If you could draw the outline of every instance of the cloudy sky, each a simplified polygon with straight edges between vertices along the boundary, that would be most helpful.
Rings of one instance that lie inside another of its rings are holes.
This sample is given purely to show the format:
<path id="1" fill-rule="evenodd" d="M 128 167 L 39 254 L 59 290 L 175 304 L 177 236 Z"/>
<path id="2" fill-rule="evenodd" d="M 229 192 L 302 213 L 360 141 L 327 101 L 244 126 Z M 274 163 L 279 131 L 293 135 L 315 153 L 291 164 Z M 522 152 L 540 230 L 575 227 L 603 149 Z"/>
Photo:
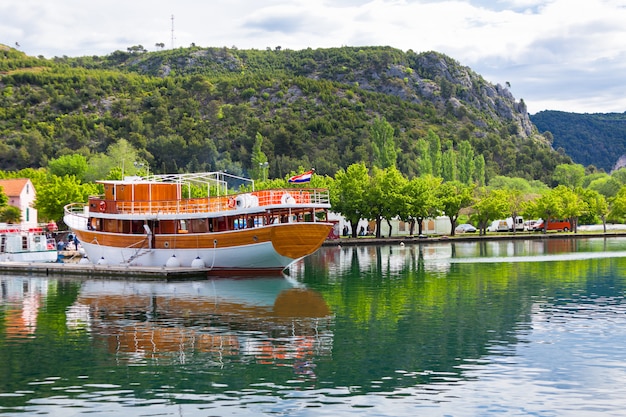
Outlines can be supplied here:
<path id="1" fill-rule="evenodd" d="M 169 0 L 13 0 L 0 1 L 0 42 L 19 49 L 29 55 L 46 57 L 104 55 L 136 45 L 142 45 L 149 50 L 157 50 L 155 44 L 164 43 L 166 47 L 186 47 L 193 43 L 202 47 L 273 48 L 294 49 L 384 45 L 417 52 L 433 50 L 446 54 L 477 72 L 490 82 L 511 85 L 511 91 L 517 100 L 524 99 L 531 114 L 544 110 L 558 110 L 581 113 L 626 112 L 626 0 Z"/>

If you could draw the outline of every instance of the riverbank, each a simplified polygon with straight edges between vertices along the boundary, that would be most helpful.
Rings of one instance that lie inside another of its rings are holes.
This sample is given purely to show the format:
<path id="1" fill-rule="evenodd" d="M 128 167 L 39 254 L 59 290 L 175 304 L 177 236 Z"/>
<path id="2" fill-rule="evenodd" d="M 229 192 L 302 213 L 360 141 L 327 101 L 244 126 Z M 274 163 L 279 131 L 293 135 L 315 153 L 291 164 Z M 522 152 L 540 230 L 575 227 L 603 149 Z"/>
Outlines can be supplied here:
<path id="1" fill-rule="evenodd" d="M 534 232 L 500 233 L 490 233 L 481 236 L 477 233 L 472 233 L 458 234 L 454 236 L 429 236 L 425 237 L 411 236 L 397 236 L 376 238 L 372 236 L 363 236 L 355 238 L 349 237 L 341 237 L 337 239 L 327 240 L 323 243 L 323 246 L 349 246 L 397 244 L 429 244 L 445 242 L 463 242 L 482 241 L 528 239 L 536 240 L 555 239 L 571 239 L 597 237 L 626 237 L 626 229 L 621 228 L 617 229 L 607 229 L 607 232 L 597 231 L 585 229 L 576 233 L 570 232 L 546 232 L 548 233 Z"/>

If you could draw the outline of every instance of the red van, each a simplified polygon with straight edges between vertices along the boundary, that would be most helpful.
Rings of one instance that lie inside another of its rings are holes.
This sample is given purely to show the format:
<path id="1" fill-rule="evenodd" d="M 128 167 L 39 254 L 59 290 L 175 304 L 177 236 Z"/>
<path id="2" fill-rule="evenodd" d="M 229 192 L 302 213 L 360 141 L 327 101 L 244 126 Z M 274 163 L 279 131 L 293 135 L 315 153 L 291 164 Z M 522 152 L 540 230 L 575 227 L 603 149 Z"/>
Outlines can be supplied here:
<path id="1" fill-rule="evenodd" d="M 554 230 L 567 232 L 567 231 L 571 230 L 571 225 L 568 220 L 554 219 L 550 219 L 547 225 L 547 230 Z M 533 226 L 533 231 L 542 231 L 544 228 L 544 219 L 539 219 Z"/>

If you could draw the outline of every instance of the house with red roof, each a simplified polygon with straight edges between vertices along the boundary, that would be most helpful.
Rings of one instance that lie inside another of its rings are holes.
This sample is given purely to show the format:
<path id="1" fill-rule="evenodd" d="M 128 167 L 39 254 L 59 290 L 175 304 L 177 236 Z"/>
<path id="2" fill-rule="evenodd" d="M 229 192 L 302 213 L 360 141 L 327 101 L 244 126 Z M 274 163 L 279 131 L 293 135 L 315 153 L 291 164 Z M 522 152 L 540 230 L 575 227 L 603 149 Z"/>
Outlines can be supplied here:
<path id="1" fill-rule="evenodd" d="M 36 191 L 30 179 L 24 178 L 17 179 L 0 179 L 0 186 L 3 192 L 8 198 L 8 205 L 18 207 L 21 212 L 22 225 L 29 227 L 36 227 L 38 223 L 37 215 L 37 211 L 34 207 L 34 203 L 36 198 Z"/>

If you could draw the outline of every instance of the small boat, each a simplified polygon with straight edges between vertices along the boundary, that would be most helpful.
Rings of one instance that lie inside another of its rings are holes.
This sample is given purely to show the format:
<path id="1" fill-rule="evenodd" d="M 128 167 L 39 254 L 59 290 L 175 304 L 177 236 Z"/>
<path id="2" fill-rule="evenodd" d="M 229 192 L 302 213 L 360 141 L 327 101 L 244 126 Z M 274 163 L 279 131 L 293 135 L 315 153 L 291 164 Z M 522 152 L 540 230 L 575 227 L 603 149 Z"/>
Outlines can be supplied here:
<path id="1" fill-rule="evenodd" d="M 64 222 L 78 238 L 90 262 L 97 264 L 162 267 L 197 267 L 216 271 L 251 272 L 280 272 L 297 260 L 316 251 L 328 236 L 334 226 L 328 221 L 329 195 L 328 189 L 287 188 L 255 191 L 252 180 L 220 172 L 209 172 L 141 177 L 127 177 L 122 180 L 103 180 L 104 195 L 89 197 L 88 203 L 73 203 L 65 206 Z M 228 193 L 237 187 L 237 182 L 240 190 L 243 186 L 248 192 Z"/>
<path id="2" fill-rule="evenodd" d="M 45 227 L 29 227 L 25 225 L 0 223 L 0 262 L 56 262 L 58 258 L 58 254 L 57 245 L 55 239 L 47 236 Z"/>

